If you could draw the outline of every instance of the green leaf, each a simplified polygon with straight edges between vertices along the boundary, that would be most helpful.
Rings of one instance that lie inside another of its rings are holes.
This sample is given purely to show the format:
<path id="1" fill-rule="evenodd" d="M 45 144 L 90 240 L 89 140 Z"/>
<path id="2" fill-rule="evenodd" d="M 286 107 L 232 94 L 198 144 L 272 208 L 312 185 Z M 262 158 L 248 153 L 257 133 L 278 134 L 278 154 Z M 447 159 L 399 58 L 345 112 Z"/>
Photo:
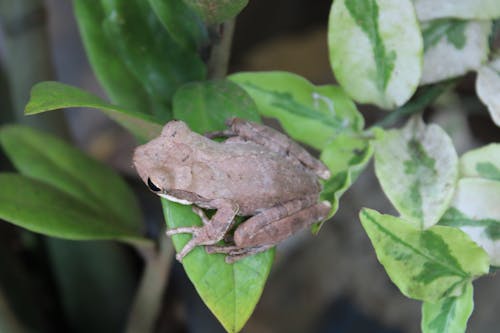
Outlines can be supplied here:
<path id="1" fill-rule="evenodd" d="M 7 197 L 9 192 L 12 198 L 3 202 L 6 206 L 11 202 L 12 208 L 4 207 L 5 219 L 34 231 L 65 238 L 76 239 L 137 238 L 141 239 L 141 214 L 135 197 L 124 181 L 112 170 L 88 157 L 78 150 L 49 135 L 26 127 L 15 126 L 1 128 L 0 140 L 5 152 L 19 171 L 30 178 L 8 176 L 4 176 L 2 190 Z M 16 213 L 24 202 L 28 208 L 24 211 Z M 49 216 L 45 219 L 37 216 L 42 216 L 44 209 Z M 37 190 L 38 181 L 43 182 L 43 186 Z M 68 212 L 64 212 L 64 204 L 68 205 Z M 14 198 L 12 193 L 23 191 Z M 59 197 L 60 202 L 55 203 Z"/>
<path id="2" fill-rule="evenodd" d="M 26 107 L 25 114 L 30 115 L 62 108 L 81 107 L 94 108 L 99 109 L 134 134 L 141 140 L 146 141 L 155 137 L 161 133 L 161 125 L 152 117 L 126 108 L 113 105 L 106 102 L 96 96 L 72 86 L 57 82 L 46 81 L 36 84 L 32 89 L 30 99 Z"/>
<path id="3" fill-rule="evenodd" d="M 173 39 L 185 48 L 192 51 L 197 52 L 199 51 L 208 44 L 208 31 L 201 18 L 197 13 L 185 4 L 183 0 L 149 0 L 151 6 L 158 17 Z"/>
<path id="4" fill-rule="evenodd" d="M 217 24 L 222 23 L 234 17 L 248 4 L 248 0 L 209 0 L 211 1 L 203 0 L 182 0 L 195 11 L 209 24 Z"/>
<path id="5" fill-rule="evenodd" d="M 441 20 L 426 22 L 422 23 L 423 34 L 425 46 L 422 75 L 420 84 L 428 84 L 460 76 L 472 70 L 477 70 L 487 58 L 489 50 L 488 39 L 491 32 L 491 21 L 467 21 L 452 19 Z"/>
<path id="6" fill-rule="evenodd" d="M 500 17 L 500 3 L 496 0 L 456 0 L 448 2 L 443 2 L 432 0 L 413 0 L 419 20 L 424 21 L 441 18 L 449 18 L 447 17 L 466 19 L 475 19 L 479 20 L 484 19 L 491 19 Z"/>
<path id="7" fill-rule="evenodd" d="M 186 122 L 193 131 L 200 133 L 204 133 L 212 131 L 222 130 L 226 128 L 225 122 L 230 118 L 235 117 L 246 119 L 256 122 L 260 122 L 260 118 L 257 112 L 257 107 L 254 102 L 246 92 L 233 82 L 225 80 L 218 80 L 186 84 L 178 90 L 173 100 L 174 112 L 174 118 Z"/>
<path id="8" fill-rule="evenodd" d="M 274 250 L 270 250 L 240 260 L 233 264 L 226 264 L 222 254 L 207 254 L 202 247 L 197 247 L 182 260 L 185 270 L 200 296 L 228 332 L 239 332 L 249 318 L 261 295 L 274 258 Z M 190 206 L 184 206 L 162 199 L 164 213 L 168 227 L 173 228 L 185 226 L 202 225 L 198 216 L 193 213 Z M 180 251 L 190 238 L 190 235 L 174 235 L 172 239 L 176 250 Z"/>
<path id="9" fill-rule="evenodd" d="M 436 302 L 446 297 L 457 296 L 461 295 L 465 287 L 476 277 L 488 273 L 489 263 L 487 254 L 464 233 L 460 229 L 442 226 L 435 226 L 423 231 L 399 218 L 388 215 L 383 215 L 373 210 L 363 209 L 360 214 L 361 222 L 371 241 L 380 262 L 393 282 L 398 286 L 402 293 L 408 297 L 429 302 Z"/>
<path id="10" fill-rule="evenodd" d="M 321 200 L 328 200 L 332 205 L 332 209 L 330 213 L 330 217 L 334 215 L 338 209 L 339 203 L 339 199 L 356 180 L 360 173 L 365 169 L 373 154 L 373 145 L 366 139 L 345 134 L 341 134 L 325 147 L 321 154 L 321 159 L 329 169 L 333 176 L 324 183 L 321 195 Z M 318 233 L 320 228 L 324 222 L 313 226 L 313 233 Z"/>
<path id="11" fill-rule="evenodd" d="M 486 64 L 479 68 L 476 83 L 476 88 L 477 94 L 481 100 L 487 107 L 492 119 L 497 126 L 500 126 L 500 98 L 498 92 L 500 89 L 500 55 L 496 55 L 494 59 L 490 63 Z"/>
<path id="12" fill-rule="evenodd" d="M 364 125 L 364 120 L 352 101 L 341 88 L 333 85 L 315 86 L 305 79 L 295 74 L 275 71 L 276 72 L 244 73 L 232 74 L 229 79 L 239 84 L 255 100 L 261 115 L 278 119 L 288 135 L 297 140 L 307 144 L 317 149 L 322 149 L 340 133 L 361 131 Z"/>
<path id="13" fill-rule="evenodd" d="M 458 174 L 458 159 L 451 140 L 445 132 L 438 126 L 433 124 L 426 126 L 420 118 L 414 116 L 402 130 L 392 130 L 382 133 L 375 143 L 375 172 L 384 192 L 401 215 L 406 220 L 419 228 L 424 229 L 436 224 L 447 208 L 452 198 Z"/>
<path id="14" fill-rule="evenodd" d="M 422 40 L 419 27 L 411 0 L 391 0 L 387 1 L 373 0 L 338 0 L 333 3 L 330 14 L 328 33 L 328 40 L 330 60 L 336 78 L 349 95 L 361 103 L 372 103 L 387 109 L 402 105 L 408 100 L 417 88 L 421 72 Z"/>
<path id="15" fill-rule="evenodd" d="M 107 94 L 114 103 L 140 112 L 152 114 L 153 110 L 152 102 L 142 84 L 127 67 L 127 65 L 119 58 L 115 49 L 102 30 L 102 23 L 104 19 L 104 13 L 100 1 L 73 0 L 75 14 L 82 39 L 85 47 L 86 53 L 95 74 Z"/>
<path id="16" fill-rule="evenodd" d="M 138 229 L 132 227 L 117 219 L 113 219 L 109 213 L 97 210 L 71 195 L 59 189 L 44 182 L 16 174 L 0 173 L 0 218 L 4 220 L 34 232 L 50 236 L 76 240 L 115 239 L 133 243 L 148 243 L 146 239 L 142 238 Z"/>
<path id="17" fill-rule="evenodd" d="M 478 177 L 493 180 L 500 181 L 500 143 L 492 143 L 483 147 L 469 151 L 460 157 L 460 177 Z"/>
<path id="18" fill-rule="evenodd" d="M 434 303 L 424 302 L 422 308 L 422 322 L 421 327 L 423 333 L 464 333 L 466 330 L 468 320 L 473 310 L 474 305 L 473 300 L 473 285 L 470 283 L 465 286 L 465 290 L 461 296 L 451 297 L 446 298 Z"/>
<path id="19" fill-rule="evenodd" d="M 274 257 L 274 249 L 247 258 L 230 265 L 225 263 L 223 255 L 208 255 L 202 247 L 197 247 L 183 259 L 183 265 L 189 277 L 202 299 L 222 324 L 228 332 L 238 332 L 248 319 L 260 297 Z M 252 99 L 235 83 L 221 80 L 187 84 L 180 88 L 174 98 L 174 114 L 175 118 L 186 122 L 192 130 L 201 133 L 225 129 L 225 120 L 235 116 L 254 121 L 260 121 L 256 106 Z M 167 226 L 173 228 L 183 226 L 201 225 L 199 217 L 193 213 L 190 207 L 162 200 Z M 190 235 L 173 235 L 173 242 L 176 250 L 180 251 L 189 239 Z"/>
<path id="20" fill-rule="evenodd" d="M 178 87 L 187 82 L 205 79 L 206 70 L 204 64 L 196 53 L 185 49 L 175 42 L 161 24 L 152 11 L 147 1 L 139 0 L 101 0 L 105 16 L 102 25 L 104 34 L 108 37 L 108 41 L 113 45 L 119 57 L 126 65 L 130 71 L 144 87 L 152 101 L 155 115 L 164 122 L 171 119 L 171 100 Z"/>
<path id="21" fill-rule="evenodd" d="M 500 211 L 497 206 L 500 201 L 500 182 L 486 179 L 476 178 L 464 178 L 459 181 L 451 207 L 442 218 L 438 224 L 443 225 L 458 227 L 467 234 L 488 253 L 492 265 L 496 266 L 500 266 Z"/>

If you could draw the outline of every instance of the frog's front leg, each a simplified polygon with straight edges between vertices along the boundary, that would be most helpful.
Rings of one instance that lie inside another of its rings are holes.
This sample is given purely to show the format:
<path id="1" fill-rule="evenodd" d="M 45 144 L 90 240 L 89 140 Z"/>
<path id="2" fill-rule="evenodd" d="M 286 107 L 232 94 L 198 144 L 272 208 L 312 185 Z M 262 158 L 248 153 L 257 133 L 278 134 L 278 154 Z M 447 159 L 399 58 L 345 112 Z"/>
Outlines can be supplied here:
<path id="1" fill-rule="evenodd" d="M 227 253 L 226 262 L 230 263 L 256 253 L 262 252 L 288 238 L 292 235 L 316 222 L 323 220 L 328 216 L 331 206 L 330 202 L 325 201 L 296 209 L 291 211 L 284 207 L 289 203 L 271 208 L 249 219 L 237 227 L 234 233 L 234 246 L 210 246 L 206 247 L 207 252 L 212 253 Z M 292 201 L 293 207 L 297 208 L 297 201 Z"/>
<path id="2" fill-rule="evenodd" d="M 169 236 L 182 233 L 188 233 L 192 234 L 192 238 L 176 256 L 176 259 L 180 261 L 195 247 L 199 245 L 212 245 L 223 239 L 225 235 L 232 225 L 235 217 L 238 212 L 238 205 L 228 200 L 219 199 L 209 202 L 210 206 L 216 208 L 217 210 L 216 214 L 208 221 L 204 220 L 204 225 L 200 227 L 181 227 L 168 230 L 167 235 Z M 199 210 L 194 212 L 199 214 Z"/>
<path id="3" fill-rule="evenodd" d="M 294 157 L 304 165 L 314 171 L 319 178 L 328 179 L 331 175 L 329 169 L 320 161 L 312 156 L 309 152 L 289 137 L 271 127 L 237 118 L 231 118 L 226 122 L 230 129 L 219 133 L 228 136 L 238 136 L 246 140 L 252 141 L 271 150 L 285 155 Z"/>

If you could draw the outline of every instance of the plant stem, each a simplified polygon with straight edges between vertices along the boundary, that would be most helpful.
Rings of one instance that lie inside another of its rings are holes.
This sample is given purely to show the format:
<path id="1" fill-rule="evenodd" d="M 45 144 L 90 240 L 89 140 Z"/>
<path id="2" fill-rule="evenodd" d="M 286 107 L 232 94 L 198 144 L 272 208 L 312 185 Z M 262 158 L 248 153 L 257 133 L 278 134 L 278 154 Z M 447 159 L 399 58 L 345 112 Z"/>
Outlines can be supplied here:
<path id="1" fill-rule="evenodd" d="M 24 117 L 24 108 L 28 100 L 30 90 L 33 85 L 39 81 L 50 80 L 54 78 L 54 73 L 50 54 L 48 33 L 46 21 L 46 12 L 43 0 L 0 0 L 0 26 L 4 33 L 5 39 L 5 54 L 6 68 L 12 99 L 12 104 L 14 111 L 14 117 L 17 122 L 31 125 L 69 138 L 68 130 L 63 113 L 48 113 L 34 117 Z"/>
<path id="2" fill-rule="evenodd" d="M 169 276 L 170 268 L 174 252 L 170 239 L 163 235 L 160 240 L 160 244 L 158 249 L 152 249 L 148 247 L 137 248 L 144 258 L 145 266 L 137 292 L 133 303 L 131 309 L 125 333 L 132 333 L 139 332 L 144 333 L 153 332 L 155 323 L 160 311 L 162 300 L 167 284 Z"/>
<path id="3" fill-rule="evenodd" d="M 2 290 L 0 288 L 0 332 L 19 333 L 27 332 L 27 330 L 23 327 L 9 307 L 7 300 Z"/>
<path id="4" fill-rule="evenodd" d="M 442 93 L 456 84 L 456 80 L 450 80 L 430 86 L 423 87 L 413 100 L 403 106 L 398 108 L 379 121 L 375 123 L 372 127 L 384 127 L 386 128 L 392 125 L 401 118 L 406 117 L 412 115 L 421 111 L 434 102 Z"/>
<path id="5" fill-rule="evenodd" d="M 225 77 L 227 73 L 229 60 L 230 56 L 231 47 L 235 24 L 235 19 L 232 19 L 224 23 L 219 26 L 220 32 L 219 30 L 218 36 L 219 38 L 213 43 L 209 59 L 207 64 L 208 72 L 208 79 L 221 79 Z"/>

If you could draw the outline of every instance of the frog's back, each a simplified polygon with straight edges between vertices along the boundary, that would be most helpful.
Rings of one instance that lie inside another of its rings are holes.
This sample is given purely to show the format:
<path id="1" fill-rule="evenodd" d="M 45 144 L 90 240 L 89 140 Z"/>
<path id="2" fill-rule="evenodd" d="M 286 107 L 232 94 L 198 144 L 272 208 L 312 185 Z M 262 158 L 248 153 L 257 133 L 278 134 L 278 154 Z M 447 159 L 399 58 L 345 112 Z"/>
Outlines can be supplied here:
<path id="1" fill-rule="evenodd" d="M 291 158 L 269 150 L 262 146 L 249 142 L 237 143 L 208 145 L 204 149 L 199 151 L 198 158 L 209 170 L 209 176 L 198 180 L 202 184 L 199 189 L 200 193 L 210 199 L 221 198 L 229 199 L 239 204 L 241 215 L 252 215 L 259 211 L 275 206 L 280 203 L 313 195 L 319 195 L 320 185 L 315 174 L 297 161 Z"/>

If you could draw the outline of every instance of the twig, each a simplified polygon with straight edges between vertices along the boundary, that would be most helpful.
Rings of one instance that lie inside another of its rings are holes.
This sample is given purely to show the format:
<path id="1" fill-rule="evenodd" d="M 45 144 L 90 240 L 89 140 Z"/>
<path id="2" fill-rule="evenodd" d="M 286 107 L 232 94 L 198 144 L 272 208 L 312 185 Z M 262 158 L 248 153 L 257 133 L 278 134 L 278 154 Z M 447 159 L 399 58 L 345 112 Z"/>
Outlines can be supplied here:
<path id="1" fill-rule="evenodd" d="M 456 80 L 452 80 L 440 83 L 430 86 L 423 87 L 413 100 L 401 107 L 392 112 L 382 119 L 374 124 L 373 127 L 388 127 L 392 125 L 400 119 L 408 116 L 412 115 L 421 111 L 434 102 L 442 93 L 456 84 Z"/>
<path id="2" fill-rule="evenodd" d="M 134 333 L 138 332 L 145 333 L 153 332 L 155 324 L 161 308 L 162 299 L 166 288 L 169 276 L 170 268 L 174 252 L 170 239 L 163 235 L 160 240 L 160 244 L 158 249 L 144 248 L 137 248 L 144 258 L 145 266 L 141 279 L 131 310 L 128 320 L 125 333 Z"/>
<path id="3" fill-rule="evenodd" d="M 23 327 L 9 307 L 7 300 L 2 290 L 0 288 L 0 332 L 19 333 L 27 332 L 27 330 Z"/>
<path id="4" fill-rule="evenodd" d="M 208 79 L 221 79 L 225 77 L 227 73 L 229 60 L 231 51 L 232 38 L 234 33 L 235 19 L 232 19 L 224 23 L 219 26 L 220 31 L 218 35 L 219 38 L 216 40 L 212 46 L 210 56 L 207 63 L 208 71 Z"/>
<path id="5" fill-rule="evenodd" d="M 12 103 L 16 121 L 38 127 L 67 138 L 70 137 L 63 112 L 53 112 L 31 117 L 24 117 L 24 108 L 27 102 L 31 88 L 36 82 L 54 79 L 54 73 L 51 58 L 46 20 L 46 13 L 43 0 L 0 0 L 0 26 L 4 33 L 5 39 L 5 56 L 6 68 L 12 99 Z"/>

